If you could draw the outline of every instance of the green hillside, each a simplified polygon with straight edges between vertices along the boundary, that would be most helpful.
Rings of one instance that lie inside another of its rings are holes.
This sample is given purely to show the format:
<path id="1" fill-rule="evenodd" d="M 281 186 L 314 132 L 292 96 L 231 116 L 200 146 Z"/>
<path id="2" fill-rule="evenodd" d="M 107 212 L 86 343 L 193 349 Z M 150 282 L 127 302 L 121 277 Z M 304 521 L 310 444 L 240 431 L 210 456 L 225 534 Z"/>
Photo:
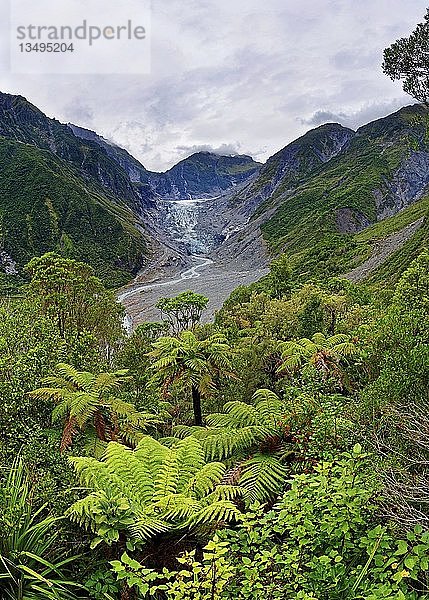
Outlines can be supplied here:
<path id="1" fill-rule="evenodd" d="M 396 199 L 390 192 L 391 184 L 398 170 L 405 161 L 420 153 L 428 152 L 428 110 L 419 105 L 403 108 L 396 113 L 359 129 L 345 149 L 326 163 L 320 165 L 302 183 L 285 193 L 281 184 L 262 205 L 256 216 L 261 216 L 264 210 L 275 210 L 261 226 L 263 236 L 273 254 L 285 252 L 302 273 L 310 276 L 343 273 L 365 259 L 370 251 L 368 244 L 361 243 L 370 239 L 372 229 L 358 232 L 384 216 L 379 213 L 385 206 L 377 206 L 375 190 L 378 191 L 388 209 L 399 214 L 394 221 L 384 220 L 379 230 L 387 235 L 390 227 L 396 227 L 396 223 L 406 225 L 426 213 L 426 203 L 421 203 L 404 209 L 404 216 L 399 216 L 403 207 L 394 205 Z"/>
<path id="2" fill-rule="evenodd" d="M 12 257 L 20 268 L 35 255 L 39 255 L 49 250 L 57 250 L 66 256 L 85 261 L 95 267 L 98 274 L 110 285 L 119 285 L 130 279 L 142 264 L 145 252 L 145 242 L 142 234 L 134 225 L 134 216 L 126 204 L 122 204 L 94 181 L 83 177 L 73 166 L 46 150 L 42 150 L 34 146 L 0 138 L 0 163 L 1 167 L 0 188 L 1 240 L 2 249 Z"/>

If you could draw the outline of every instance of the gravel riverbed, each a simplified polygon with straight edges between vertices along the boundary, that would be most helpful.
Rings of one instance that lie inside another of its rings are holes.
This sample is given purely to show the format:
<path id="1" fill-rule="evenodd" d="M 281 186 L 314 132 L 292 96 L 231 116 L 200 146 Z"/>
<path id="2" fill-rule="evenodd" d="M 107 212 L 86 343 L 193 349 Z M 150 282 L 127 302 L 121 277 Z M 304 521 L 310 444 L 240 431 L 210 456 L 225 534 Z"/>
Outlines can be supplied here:
<path id="1" fill-rule="evenodd" d="M 152 322 L 160 320 L 160 311 L 154 307 L 160 297 L 171 297 L 188 290 L 205 295 L 210 299 L 208 305 L 202 316 L 202 322 L 208 322 L 213 319 L 215 313 L 235 288 L 241 285 L 247 285 L 259 279 L 269 271 L 265 268 L 247 269 L 240 270 L 236 265 L 230 269 L 224 265 L 218 265 L 207 257 L 195 256 L 191 267 L 175 275 L 149 283 L 133 283 L 119 292 L 118 299 L 124 306 L 130 322 L 133 328 L 143 322 Z"/>

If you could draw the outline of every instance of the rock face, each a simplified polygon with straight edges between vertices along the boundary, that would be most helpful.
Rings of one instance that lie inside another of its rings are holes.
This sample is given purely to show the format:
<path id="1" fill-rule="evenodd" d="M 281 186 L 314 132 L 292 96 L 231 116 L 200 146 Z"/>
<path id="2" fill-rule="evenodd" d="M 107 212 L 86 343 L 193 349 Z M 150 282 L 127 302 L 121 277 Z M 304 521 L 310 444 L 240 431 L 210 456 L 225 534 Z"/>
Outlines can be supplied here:
<path id="1" fill-rule="evenodd" d="M 194 199 L 211 197 L 220 195 L 231 188 L 250 180 L 259 172 L 261 165 L 253 160 L 250 156 L 245 155 L 229 156 L 223 156 L 207 152 L 198 152 L 180 162 L 165 173 L 155 174 L 150 175 L 150 183 L 157 195 L 164 198 L 175 199 Z"/>
<path id="2" fill-rule="evenodd" d="M 339 208 L 336 213 L 336 224 L 337 228 L 340 233 L 356 233 L 361 231 L 370 225 L 370 220 L 366 216 L 359 212 L 346 207 L 347 208 Z"/>
<path id="3" fill-rule="evenodd" d="M 377 216 L 378 220 L 382 220 L 396 213 L 422 197 L 429 185 L 429 152 L 423 151 L 412 151 L 409 157 L 405 158 L 400 166 L 394 173 L 391 179 L 386 179 L 383 186 L 381 188 L 374 190 L 374 194 L 377 210 Z"/>

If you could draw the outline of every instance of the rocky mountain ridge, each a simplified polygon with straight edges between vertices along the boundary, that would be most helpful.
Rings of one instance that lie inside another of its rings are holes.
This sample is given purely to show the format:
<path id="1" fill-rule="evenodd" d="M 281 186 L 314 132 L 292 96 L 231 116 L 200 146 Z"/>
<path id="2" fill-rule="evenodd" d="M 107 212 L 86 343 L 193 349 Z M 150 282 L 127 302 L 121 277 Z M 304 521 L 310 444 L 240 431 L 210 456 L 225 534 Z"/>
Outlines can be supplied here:
<path id="1" fill-rule="evenodd" d="M 166 199 L 188 200 L 218 196 L 233 187 L 247 181 L 258 173 L 262 165 L 246 155 L 221 155 L 206 151 L 196 152 L 181 161 L 165 172 L 155 172 L 147 170 L 142 164 L 125 150 L 100 136 L 94 132 L 69 123 L 68 126 L 77 137 L 96 143 L 127 172 L 131 181 L 147 185 L 147 193 L 150 198 L 156 197 Z"/>
<path id="2" fill-rule="evenodd" d="M 373 240 L 366 231 L 382 238 L 385 229 L 390 235 L 405 226 L 412 236 L 394 236 L 410 248 L 410 256 L 425 241 L 427 197 L 429 185 L 429 111 L 420 105 L 410 106 L 353 131 L 336 123 L 328 123 L 309 131 L 277 152 L 263 166 L 248 156 L 222 156 L 207 152 L 194 153 L 164 173 L 151 172 L 125 150 L 89 130 L 49 118 L 23 97 L 0 93 L 0 209 L 2 217 L 2 250 L 8 258 L 4 263 L 10 273 L 11 260 L 19 271 L 31 255 L 53 249 L 90 262 L 101 272 L 120 273 L 122 278 L 136 273 L 139 268 L 154 264 L 158 270 L 186 268 L 192 255 L 210 255 L 219 263 L 264 267 L 277 252 L 286 252 L 303 277 L 343 273 L 356 267 L 369 257 Z M 416 221 L 418 228 L 408 227 Z"/>

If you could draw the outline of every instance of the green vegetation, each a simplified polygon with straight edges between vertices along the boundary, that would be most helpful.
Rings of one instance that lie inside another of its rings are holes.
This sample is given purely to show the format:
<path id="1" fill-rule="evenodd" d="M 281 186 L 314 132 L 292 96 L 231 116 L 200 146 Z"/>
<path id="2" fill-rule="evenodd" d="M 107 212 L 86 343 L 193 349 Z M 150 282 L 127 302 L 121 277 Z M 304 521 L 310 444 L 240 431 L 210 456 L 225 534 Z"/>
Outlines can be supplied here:
<path id="1" fill-rule="evenodd" d="M 198 314 L 186 323 L 190 329 L 173 332 L 169 313 L 165 322 L 143 324 L 128 338 L 121 327 L 123 312 L 87 265 L 51 253 L 31 261 L 27 268 L 32 279 L 24 297 L 6 300 L 0 307 L 1 464 L 0 483 L 0 596 L 17 600 L 27 598 L 116 600 L 237 599 L 376 600 L 426 600 L 429 596 L 429 521 L 426 502 L 428 418 L 429 256 L 423 253 L 404 272 L 392 295 L 333 278 L 305 284 L 283 255 L 273 263 L 270 274 L 256 284 L 236 290 L 211 324 L 198 325 Z M 189 293 L 180 302 L 203 300 Z M 165 299 L 166 304 L 176 307 L 177 299 Z"/>
<path id="2" fill-rule="evenodd" d="M 112 196 L 94 183 L 89 183 L 71 166 L 50 153 L 31 146 L 1 138 L 0 143 L 0 161 L 2 165 L 2 177 L 0 183 L 0 195 L 2 199 L 0 209 L 2 247 L 11 255 L 21 268 L 34 256 L 53 250 L 68 258 L 84 260 L 95 268 L 97 272 L 109 285 L 118 286 L 126 282 L 141 265 L 145 251 L 145 243 L 141 234 L 135 229 L 133 216 L 127 208 L 116 203 Z"/>
<path id="3" fill-rule="evenodd" d="M 208 303 L 209 299 L 202 295 L 189 291 L 185 291 L 172 298 L 160 298 L 155 306 L 160 310 L 162 319 L 168 322 L 171 329 L 175 334 L 188 329 L 192 329 L 199 321 L 202 313 Z"/>
<path id="4" fill-rule="evenodd" d="M 379 209 L 390 193 L 385 185 L 402 161 L 418 149 L 427 150 L 428 114 L 423 107 L 410 107 L 348 135 L 347 150 L 323 164 L 318 130 L 275 157 L 261 173 L 259 193 L 269 186 L 288 152 L 300 157 L 283 181 L 273 186 L 260 210 L 275 209 L 262 231 L 277 256 L 268 275 L 252 285 L 236 288 L 212 322 L 202 326 L 199 321 L 208 299 L 190 291 L 158 302 L 163 322 L 142 324 L 129 336 L 123 329 L 123 310 L 95 272 L 112 284 L 133 271 L 145 247 L 129 220 L 126 205 L 111 203 L 106 189 L 121 188 L 124 181 L 114 169 L 101 190 L 92 169 L 108 169 L 93 146 L 68 140 L 69 132 L 61 125 L 47 127 L 46 117 L 21 98 L 0 95 L 0 109 L 13 102 L 16 126 L 25 144 L 0 139 L 7 176 L 0 191 L 9 210 L 1 214 L 2 247 L 18 258 L 30 280 L 18 296 L 3 278 L 0 308 L 0 598 L 7 600 L 410 600 L 429 600 L 429 254 L 421 249 L 428 240 L 427 195 L 385 221 L 375 223 Z M 422 226 L 362 286 L 336 276 L 369 256 L 372 245 L 422 218 Z M 84 184 L 72 165 L 86 157 L 89 181 Z M 57 144 L 57 156 L 30 145 L 36 138 L 48 147 Z M 21 195 L 17 195 L 11 179 L 22 182 Z M 6 109 L 5 132 L 13 131 Z M 343 135 L 335 124 L 324 129 Z M 29 207 L 30 177 L 34 193 Z"/>
<path id="5" fill-rule="evenodd" d="M 313 129 L 278 152 L 267 161 L 254 181 L 233 197 L 233 204 L 258 203 L 252 219 L 261 223 L 260 229 L 273 258 L 285 254 L 290 265 L 307 281 L 345 274 L 369 258 L 376 243 L 420 219 L 427 221 L 428 205 L 426 190 L 427 183 L 425 162 L 429 148 L 428 141 L 428 108 L 419 104 L 402 108 L 393 114 L 364 126 L 354 132 L 336 124 L 329 123 Z M 426 247 L 427 237 L 421 230 L 413 233 L 405 250 L 406 258 L 398 270 L 398 256 L 389 257 L 384 271 L 370 273 L 373 282 L 385 281 L 396 283 L 398 274 Z"/>

